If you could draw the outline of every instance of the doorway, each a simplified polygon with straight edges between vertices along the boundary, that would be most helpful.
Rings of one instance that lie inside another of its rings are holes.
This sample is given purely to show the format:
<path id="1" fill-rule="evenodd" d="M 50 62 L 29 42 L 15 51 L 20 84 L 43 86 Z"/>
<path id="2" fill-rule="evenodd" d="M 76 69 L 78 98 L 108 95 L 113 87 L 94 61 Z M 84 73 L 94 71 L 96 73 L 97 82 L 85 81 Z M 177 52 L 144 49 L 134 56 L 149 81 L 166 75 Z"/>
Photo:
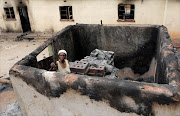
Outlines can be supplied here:
<path id="1" fill-rule="evenodd" d="M 20 6 L 22 7 L 18 7 L 18 9 L 20 17 L 22 28 L 23 32 L 27 32 L 32 30 L 31 29 L 28 15 L 27 8 L 26 6 Z"/>

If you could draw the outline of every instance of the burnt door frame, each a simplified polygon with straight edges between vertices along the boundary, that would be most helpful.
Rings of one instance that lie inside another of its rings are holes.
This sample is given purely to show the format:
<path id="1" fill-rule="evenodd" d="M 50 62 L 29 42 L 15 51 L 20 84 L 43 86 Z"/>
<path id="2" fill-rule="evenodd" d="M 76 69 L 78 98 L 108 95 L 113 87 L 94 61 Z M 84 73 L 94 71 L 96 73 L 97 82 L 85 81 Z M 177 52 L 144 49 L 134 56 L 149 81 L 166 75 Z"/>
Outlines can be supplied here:
<path id="1" fill-rule="evenodd" d="M 31 31 L 31 26 L 30 25 L 29 18 L 27 10 L 27 6 L 19 6 L 18 9 L 21 22 L 21 24 L 23 32 L 26 32 Z"/>

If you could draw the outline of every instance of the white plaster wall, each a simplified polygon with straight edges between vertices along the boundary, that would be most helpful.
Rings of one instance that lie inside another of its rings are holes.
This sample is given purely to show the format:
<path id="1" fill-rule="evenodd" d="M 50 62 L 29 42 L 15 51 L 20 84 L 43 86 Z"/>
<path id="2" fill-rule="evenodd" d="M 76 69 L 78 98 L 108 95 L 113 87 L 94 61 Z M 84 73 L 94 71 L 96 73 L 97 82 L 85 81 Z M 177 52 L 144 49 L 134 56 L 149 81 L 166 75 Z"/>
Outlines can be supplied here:
<path id="1" fill-rule="evenodd" d="M 103 24 L 152 24 L 163 25 L 167 26 L 171 36 L 174 40 L 176 38 L 180 38 L 180 0 L 67 0 L 65 3 L 64 0 L 21 0 L 27 6 L 28 10 L 30 23 L 32 31 L 37 32 L 55 32 L 59 31 L 68 25 L 73 25 L 77 23 L 86 24 L 100 24 L 101 20 L 103 21 Z M 20 0 L 13 1 L 11 0 L 1 0 L 0 12 L 3 18 L 4 14 L 3 6 L 5 6 L 4 2 L 7 1 L 9 5 L 14 6 L 17 21 L 6 21 L 0 17 L 0 23 L 1 23 L 0 27 L 6 30 L 9 26 L 15 31 L 22 31 L 19 16 L 17 9 Z M 135 22 L 117 22 L 118 16 L 118 3 L 131 4 L 135 4 Z M 59 6 L 72 6 L 73 12 L 74 22 L 66 21 L 60 21 L 60 17 Z M 166 6 L 166 1 L 168 2 Z"/>
<path id="2" fill-rule="evenodd" d="M 165 25 L 168 27 L 168 31 L 170 35 L 173 39 L 180 39 L 180 0 L 168 0 L 167 9 L 166 15 L 167 14 L 165 21 Z"/>
<path id="3" fill-rule="evenodd" d="M 0 34 L 2 30 L 3 32 L 3 28 L 5 31 L 5 26 L 3 17 L 2 12 L 2 3 L 0 3 Z"/>
<path id="4" fill-rule="evenodd" d="M 55 0 L 51 1 L 43 0 L 42 1 L 38 0 L 31 0 L 30 3 L 30 11 L 32 15 L 31 17 L 30 17 L 33 24 L 31 24 L 33 30 L 36 31 L 46 31 L 51 30 L 55 31 L 55 32 L 60 30 L 68 25 L 79 23 L 86 24 L 100 24 L 101 19 L 102 20 L 104 25 L 105 24 L 155 24 L 159 24 L 161 25 L 163 23 L 164 9 L 165 0 L 149 0 L 141 2 L 141 0 L 128 1 L 122 0 L 67 0 L 67 3 L 62 0 Z M 135 4 L 135 21 L 137 22 L 117 22 L 118 16 L 118 3 Z M 60 6 L 72 6 L 73 12 L 74 22 L 62 21 L 60 21 L 59 5 Z"/>
<path id="5" fill-rule="evenodd" d="M 23 81 L 19 78 L 18 78 L 11 76 L 11 80 L 13 83 L 13 87 L 18 97 L 18 101 L 23 112 L 23 116 L 76 116 L 125 116 L 137 116 L 137 114 L 133 113 L 123 113 L 111 107 L 110 107 L 108 103 L 102 101 L 98 102 L 89 98 L 90 97 L 79 95 L 81 94 L 73 90 L 69 90 L 63 94 L 62 94 L 60 98 L 49 98 L 37 92 L 33 87 L 28 85 Z"/>
<path id="6" fill-rule="evenodd" d="M 74 90 L 69 90 L 63 94 L 58 98 L 49 98 L 39 93 L 31 86 L 26 84 L 22 79 L 15 77 L 11 74 L 11 80 L 13 84 L 13 87 L 17 95 L 18 99 L 18 101 L 23 112 L 24 116 L 75 116 L 73 115 L 80 116 L 137 116 L 137 114 L 133 113 L 128 113 L 120 112 L 114 108 L 110 107 L 108 102 L 100 101 L 98 102 L 94 100 L 89 98 L 88 96 L 84 96 Z M 156 116 L 180 116 L 180 104 L 158 105 L 160 104 L 154 103 L 153 102 L 152 110 L 154 111 L 155 115 Z M 130 102 L 132 101 L 127 101 Z"/>
<path id="7" fill-rule="evenodd" d="M 11 0 L 0 0 L 0 27 L 2 30 L 3 31 L 7 31 L 14 32 L 12 31 L 17 32 L 21 32 L 22 30 L 20 19 L 18 10 L 16 6 L 17 6 L 17 1 Z M 4 7 L 13 7 L 15 15 L 15 19 L 17 20 L 13 21 L 15 20 L 10 21 L 6 21 L 6 16 L 4 11 Z M 7 2 L 7 4 L 4 3 Z"/>
<path id="8" fill-rule="evenodd" d="M 156 103 L 154 103 L 153 106 L 153 111 L 155 111 L 155 116 L 180 116 L 180 104 L 174 104 L 164 105 L 160 105 Z"/>

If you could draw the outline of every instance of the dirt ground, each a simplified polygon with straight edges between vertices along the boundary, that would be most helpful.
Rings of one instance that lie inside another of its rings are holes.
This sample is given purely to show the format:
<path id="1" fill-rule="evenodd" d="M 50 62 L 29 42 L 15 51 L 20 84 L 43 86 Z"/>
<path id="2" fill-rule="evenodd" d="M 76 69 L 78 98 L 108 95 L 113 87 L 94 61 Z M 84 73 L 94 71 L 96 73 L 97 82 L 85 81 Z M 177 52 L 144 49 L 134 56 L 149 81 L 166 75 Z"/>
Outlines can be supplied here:
<path id="1" fill-rule="evenodd" d="M 21 59 L 30 53 L 34 50 L 46 40 L 48 39 L 37 39 L 29 41 L 29 40 L 18 41 L 18 42 L 13 39 L 0 39 L 0 77 L 9 77 L 9 70 L 13 65 L 14 64 Z M 39 54 L 41 55 L 36 58 L 39 60 L 43 58 L 43 57 L 47 57 L 49 54 L 47 49 L 45 49 L 42 54 Z"/>
<path id="2" fill-rule="evenodd" d="M 48 39 L 36 39 L 29 41 L 30 40 L 15 41 L 13 40 L 15 39 L 1 39 L 0 37 L 0 78 L 8 78 L 9 76 L 9 69 L 18 61 L 30 53 L 43 43 L 43 42 L 47 40 Z M 7 106 L 16 102 L 16 96 L 14 92 L 15 91 L 6 91 L 4 92 L 0 92 L 0 112 L 5 111 Z M 44 58 L 49 56 L 48 49 L 45 49 L 37 58 L 38 61 Z"/>

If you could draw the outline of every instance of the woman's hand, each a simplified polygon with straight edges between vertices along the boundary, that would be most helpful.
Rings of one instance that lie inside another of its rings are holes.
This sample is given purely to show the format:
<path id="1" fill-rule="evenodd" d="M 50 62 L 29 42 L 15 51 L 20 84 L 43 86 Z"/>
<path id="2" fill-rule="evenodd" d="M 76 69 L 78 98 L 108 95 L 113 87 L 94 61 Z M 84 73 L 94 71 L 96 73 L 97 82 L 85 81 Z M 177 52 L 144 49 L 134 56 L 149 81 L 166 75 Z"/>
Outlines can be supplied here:
<path id="1" fill-rule="evenodd" d="M 53 62 L 49 65 L 54 68 L 56 67 L 56 66 L 54 62 Z"/>
<path id="2" fill-rule="evenodd" d="M 51 71 L 56 71 L 56 66 L 54 62 L 53 62 L 49 65 L 52 67 L 48 70 Z"/>

